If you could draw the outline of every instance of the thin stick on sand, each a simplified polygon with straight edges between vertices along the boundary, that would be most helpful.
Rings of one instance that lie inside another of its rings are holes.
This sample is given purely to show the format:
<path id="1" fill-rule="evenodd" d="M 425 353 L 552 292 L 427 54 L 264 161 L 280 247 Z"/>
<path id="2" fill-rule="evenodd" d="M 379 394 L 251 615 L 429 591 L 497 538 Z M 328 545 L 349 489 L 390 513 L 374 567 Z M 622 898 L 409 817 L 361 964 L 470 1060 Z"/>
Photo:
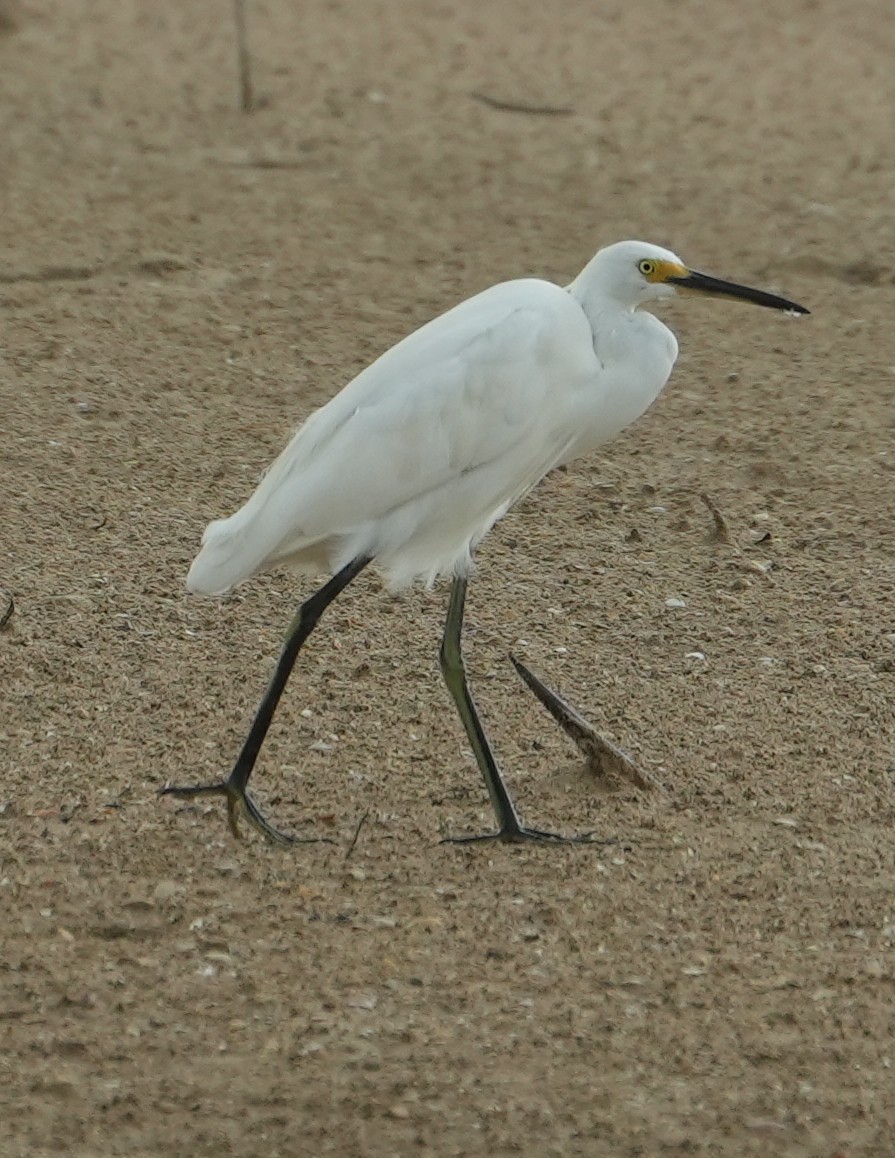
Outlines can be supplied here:
<path id="1" fill-rule="evenodd" d="M 598 776 L 615 775 L 628 780 L 640 789 L 659 789 L 665 792 L 664 787 L 658 779 L 639 765 L 625 752 L 599 733 L 565 700 L 545 684 L 524 664 L 511 654 L 510 659 L 520 677 L 573 741 L 586 760 L 590 771 Z"/>
<path id="2" fill-rule="evenodd" d="M 254 94 L 251 73 L 251 61 L 248 49 L 247 40 L 245 8 L 245 0 L 234 0 L 234 9 L 241 104 L 242 111 L 251 112 L 255 107 Z"/>

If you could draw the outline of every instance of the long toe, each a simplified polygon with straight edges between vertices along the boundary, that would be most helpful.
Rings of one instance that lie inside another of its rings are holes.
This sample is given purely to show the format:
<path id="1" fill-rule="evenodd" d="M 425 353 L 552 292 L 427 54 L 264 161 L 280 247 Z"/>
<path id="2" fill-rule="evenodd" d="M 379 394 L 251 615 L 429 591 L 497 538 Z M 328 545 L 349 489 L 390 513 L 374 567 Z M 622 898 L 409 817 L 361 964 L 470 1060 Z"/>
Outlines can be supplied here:
<path id="1" fill-rule="evenodd" d="M 505 835 L 503 839 L 510 841 L 532 841 L 544 843 L 565 844 L 595 844 L 604 846 L 617 843 L 616 838 L 599 838 L 595 831 L 573 834 L 561 834 L 543 830 L 523 828 L 518 833 Z"/>
<path id="2" fill-rule="evenodd" d="M 600 838 L 593 832 L 568 835 L 520 826 L 486 833 L 466 836 L 444 838 L 441 842 L 458 845 L 496 841 L 507 843 L 516 843 L 535 842 L 547 844 L 580 844 L 609 845 L 617 843 L 616 838 Z"/>
<path id="3" fill-rule="evenodd" d="M 241 839 L 239 824 L 240 818 L 272 843 L 284 847 L 302 843 L 333 842 L 327 838 L 310 837 L 304 838 L 295 837 L 282 832 L 270 824 L 247 791 L 238 784 L 230 780 L 213 784 L 189 786 L 166 785 L 158 791 L 162 795 L 171 795 L 183 798 L 192 798 L 202 796 L 225 796 L 227 801 L 228 824 L 235 838 Z"/>
<path id="4" fill-rule="evenodd" d="M 299 838 L 284 833 L 270 824 L 247 792 L 233 788 L 228 794 L 228 818 L 231 830 L 238 839 L 240 835 L 238 828 L 238 819 L 241 814 L 248 824 L 272 843 L 285 847 L 300 843 L 314 843 L 322 840 L 328 842 L 325 838 Z"/>
<path id="5" fill-rule="evenodd" d="M 244 791 L 240 793 L 229 780 L 211 784 L 187 786 L 166 785 L 159 790 L 159 795 L 170 795 L 187 799 L 203 796 L 214 796 L 221 795 L 226 797 L 227 803 L 229 826 L 234 836 L 239 840 L 240 834 L 237 821 L 239 811 L 245 807 L 248 813 L 248 807 L 240 800 L 240 796 L 245 797 Z M 266 824 L 257 809 L 251 806 L 261 822 Z"/>

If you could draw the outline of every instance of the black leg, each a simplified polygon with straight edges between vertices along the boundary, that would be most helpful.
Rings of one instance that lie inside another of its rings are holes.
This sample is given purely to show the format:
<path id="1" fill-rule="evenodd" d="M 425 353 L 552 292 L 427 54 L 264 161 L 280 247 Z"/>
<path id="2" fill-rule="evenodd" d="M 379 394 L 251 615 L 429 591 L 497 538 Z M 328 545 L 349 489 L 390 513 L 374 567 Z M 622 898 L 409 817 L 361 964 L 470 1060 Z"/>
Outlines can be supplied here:
<path id="1" fill-rule="evenodd" d="M 250 825 L 275 843 L 284 844 L 298 843 L 297 838 L 287 836 L 270 825 L 247 792 L 248 781 L 299 652 L 325 610 L 333 601 L 371 561 L 368 557 L 359 557 L 345 566 L 322 587 L 302 604 L 289 627 L 284 645 L 273 676 L 258 709 L 246 740 L 228 779 L 215 784 L 184 787 L 165 786 L 160 793 L 186 797 L 205 795 L 224 795 L 227 800 L 229 824 L 234 835 L 238 836 L 237 818 L 242 813 Z"/>
<path id="2" fill-rule="evenodd" d="M 544 831 L 526 828 L 522 823 L 503 780 L 481 722 L 469 688 L 462 657 L 461 640 L 467 585 L 466 577 L 456 577 L 453 582 L 440 654 L 442 675 L 456 706 L 486 785 L 498 823 L 498 829 L 494 832 L 467 837 L 451 838 L 451 844 L 497 839 L 507 841 L 592 842 L 591 833 L 568 837 Z"/>

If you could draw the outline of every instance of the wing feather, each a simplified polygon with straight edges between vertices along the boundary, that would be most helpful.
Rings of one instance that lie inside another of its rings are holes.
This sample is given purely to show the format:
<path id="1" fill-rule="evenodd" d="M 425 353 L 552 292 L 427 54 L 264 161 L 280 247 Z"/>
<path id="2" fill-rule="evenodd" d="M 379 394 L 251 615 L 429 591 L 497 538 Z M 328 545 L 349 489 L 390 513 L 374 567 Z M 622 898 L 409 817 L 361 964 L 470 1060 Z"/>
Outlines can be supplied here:
<path id="1" fill-rule="evenodd" d="M 375 554 L 401 547 L 393 540 L 400 526 L 407 535 L 415 525 L 412 512 L 424 517 L 432 501 L 467 506 L 470 531 L 504 509 L 558 461 L 575 432 L 575 383 L 584 388 L 598 369 L 589 326 L 579 304 L 561 288 L 546 282 L 526 279 L 493 287 L 423 327 L 387 352 L 306 421 L 274 463 L 244 507 L 230 518 L 210 524 L 187 582 L 195 589 L 221 591 L 265 567 L 304 554 L 319 567 L 322 545 L 342 540 Z"/>

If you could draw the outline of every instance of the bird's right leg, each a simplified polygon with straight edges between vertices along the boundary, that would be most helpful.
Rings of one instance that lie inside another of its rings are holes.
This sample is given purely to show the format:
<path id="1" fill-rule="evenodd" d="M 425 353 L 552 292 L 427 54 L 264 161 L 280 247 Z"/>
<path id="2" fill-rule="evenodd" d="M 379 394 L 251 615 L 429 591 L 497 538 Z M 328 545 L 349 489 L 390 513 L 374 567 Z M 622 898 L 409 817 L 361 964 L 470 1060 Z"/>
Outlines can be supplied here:
<path id="1" fill-rule="evenodd" d="M 237 821 L 241 813 L 251 826 L 275 843 L 284 844 L 307 842 L 280 832 L 267 821 L 247 791 L 247 785 L 280 699 L 290 676 L 299 652 L 325 610 L 334 600 L 370 562 L 370 558 L 363 556 L 350 562 L 301 605 L 291 623 L 274 674 L 262 700 L 240 754 L 227 780 L 213 784 L 182 787 L 166 785 L 159 793 L 185 797 L 208 795 L 224 795 L 227 801 L 229 823 L 234 836 L 239 836 Z"/>
<path id="2" fill-rule="evenodd" d="M 494 839 L 513 842 L 532 841 L 555 843 L 594 843 L 592 833 L 568 836 L 524 827 L 498 767 L 480 719 L 467 681 L 462 655 L 461 640 L 467 585 L 466 577 L 456 577 L 453 581 L 440 656 L 443 677 L 456 706 L 487 788 L 497 818 L 498 830 L 489 833 L 450 839 L 450 843 L 468 843 Z"/>

